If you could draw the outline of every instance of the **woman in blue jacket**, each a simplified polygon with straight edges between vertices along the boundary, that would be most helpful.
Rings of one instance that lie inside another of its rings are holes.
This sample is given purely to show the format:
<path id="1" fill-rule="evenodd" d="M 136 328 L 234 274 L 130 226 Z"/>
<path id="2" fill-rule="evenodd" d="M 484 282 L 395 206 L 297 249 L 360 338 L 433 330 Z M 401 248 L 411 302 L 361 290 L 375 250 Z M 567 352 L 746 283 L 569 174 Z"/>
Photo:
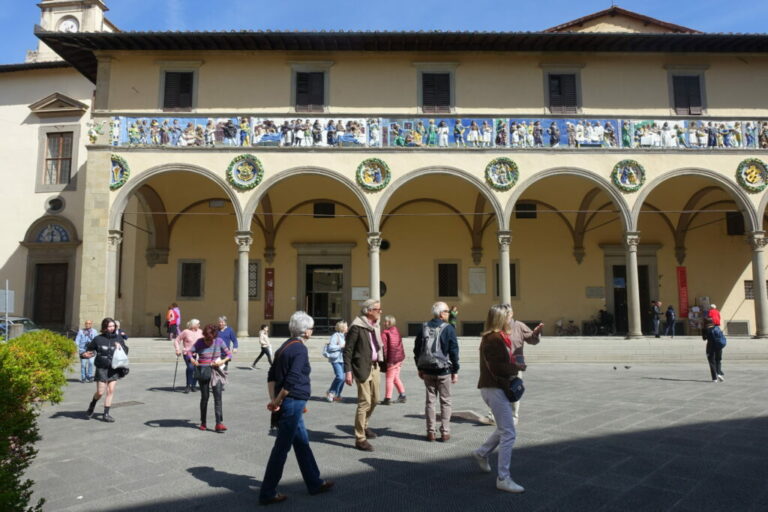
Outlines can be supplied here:
<path id="1" fill-rule="evenodd" d="M 344 321 L 339 321 L 335 326 L 336 331 L 331 337 L 325 349 L 325 354 L 332 366 L 335 377 L 327 393 L 326 398 L 328 402 L 341 401 L 341 395 L 344 385 L 345 374 L 344 373 L 343 350 L 345 346 L 345 335 L 348 329 L 348 324 Z"/>

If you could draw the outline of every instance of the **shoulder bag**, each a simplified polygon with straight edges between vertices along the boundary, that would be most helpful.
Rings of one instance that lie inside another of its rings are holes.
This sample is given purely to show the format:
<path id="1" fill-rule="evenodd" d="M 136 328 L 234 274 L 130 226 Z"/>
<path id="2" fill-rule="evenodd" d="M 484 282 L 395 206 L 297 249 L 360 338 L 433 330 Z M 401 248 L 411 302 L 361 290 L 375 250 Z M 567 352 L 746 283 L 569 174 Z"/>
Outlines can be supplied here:
<path id="1" fill-rule="evenodd" d="M 199 381 L 208 381 L 212 379 L 212 368 L 210 365 L 204 366 L 198 364 L 195 368 L 194 373 L 194 378 Z M 215 339 L 214 342 L 214 348 L 212 358 L 213 362 L 216 358 L 216 354 Z"/>
<path id="2" fill-rule="evenodd" d="M 525 391 L 523 380 L 517 376 L 508 380 L 506 387 L 501 387 L 510 402 L 516 402 L 521 399 Z M 499 383 L 500 379 L 494 375 L 487 360 L 487 358 L 483 357 L 484 362 L 492 377 Z"/>

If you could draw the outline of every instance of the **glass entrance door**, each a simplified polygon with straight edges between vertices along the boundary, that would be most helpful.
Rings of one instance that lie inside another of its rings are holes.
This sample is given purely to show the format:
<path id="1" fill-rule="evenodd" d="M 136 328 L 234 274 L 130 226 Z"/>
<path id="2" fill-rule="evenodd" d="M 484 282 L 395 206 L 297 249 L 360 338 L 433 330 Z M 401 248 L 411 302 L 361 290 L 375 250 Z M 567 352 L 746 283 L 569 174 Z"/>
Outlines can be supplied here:
<path id="1" fill-rule="evenodd" d="M 309 264 L 306 268 L 306 310 L 314 319 L 315 323 L 314 334 L 327 334 L 333 332 L 336 323 L 344 318 L 343 303 L 343 266 L 339 264 L 327 264 L 323 265 Z"/>

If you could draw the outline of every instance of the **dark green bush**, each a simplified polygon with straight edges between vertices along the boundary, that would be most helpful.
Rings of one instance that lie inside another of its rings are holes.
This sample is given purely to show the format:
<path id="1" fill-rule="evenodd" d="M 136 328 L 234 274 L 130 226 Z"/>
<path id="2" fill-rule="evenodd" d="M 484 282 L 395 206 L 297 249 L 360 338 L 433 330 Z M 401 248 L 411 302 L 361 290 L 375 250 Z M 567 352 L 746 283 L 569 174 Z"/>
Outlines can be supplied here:
<path id="1" fill-rule="evenodd" d="M 46 401 L 57 403 L 62 399 L 62 388 L 66 382 L 65 372 L 76 352 L 73 341 L 49 331 L 33 331 L 0 344 L 0 442 L 0 511 L 12 511 L 42 510 L 43 500 L 29 508 L 33 482 L 29 480 L 22 480 L 22 476 L 31 463 L 37 452 L 33 445 L 40 438 L 36 421 L 40 404 Z"/>

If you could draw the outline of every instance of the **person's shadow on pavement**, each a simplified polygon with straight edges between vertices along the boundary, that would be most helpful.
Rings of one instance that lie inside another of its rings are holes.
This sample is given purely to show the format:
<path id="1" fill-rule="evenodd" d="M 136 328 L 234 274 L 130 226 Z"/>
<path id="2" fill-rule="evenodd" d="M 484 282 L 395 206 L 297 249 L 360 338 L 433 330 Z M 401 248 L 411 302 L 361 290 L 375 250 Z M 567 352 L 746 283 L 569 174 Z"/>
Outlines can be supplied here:
<path id="1" fill-rule="evenodd" d="M 240 475 L 217 470 L 208 466 L 189 467 L 187 470 L 192 476 L 214 488 L 225 488 L 237 493 L 241 493 L 244 491 L 252 491 L 254 487 L 260 487 L 261 481 L 247 475 Z"/>

